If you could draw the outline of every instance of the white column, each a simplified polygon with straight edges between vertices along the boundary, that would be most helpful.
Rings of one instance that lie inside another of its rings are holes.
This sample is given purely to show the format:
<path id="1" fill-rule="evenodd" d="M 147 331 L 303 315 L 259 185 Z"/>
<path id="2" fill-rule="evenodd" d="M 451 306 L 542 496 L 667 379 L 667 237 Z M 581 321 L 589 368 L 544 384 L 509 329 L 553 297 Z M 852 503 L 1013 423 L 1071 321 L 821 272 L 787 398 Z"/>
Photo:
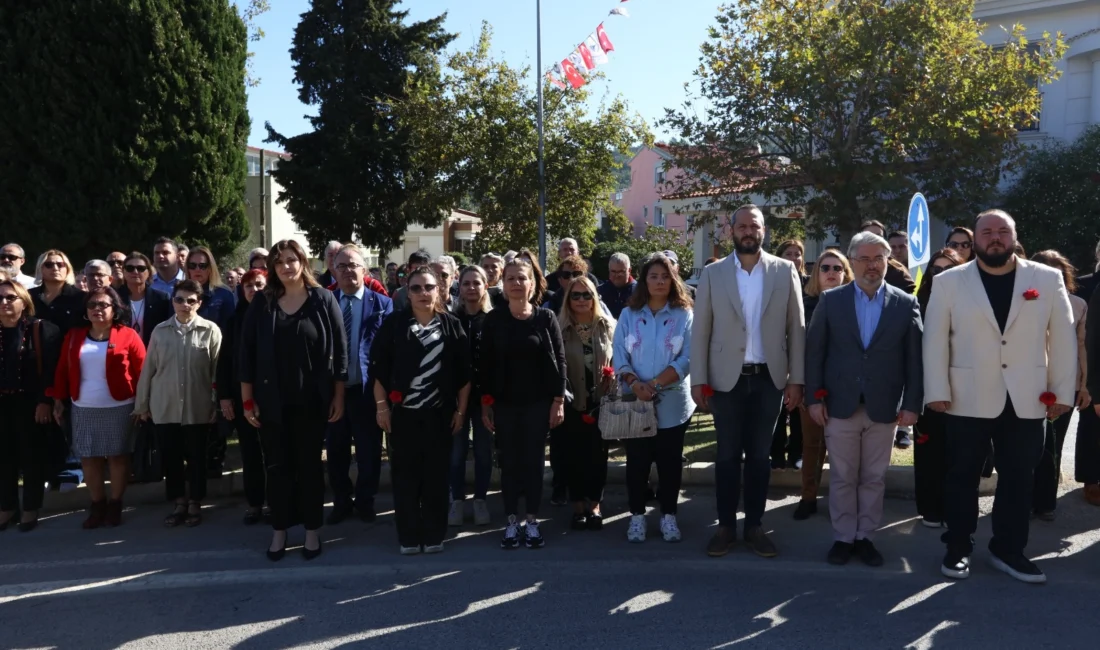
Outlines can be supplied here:
<path id="1" fill-rule="evenodd" d="M 1089 120 L 1090 124 L 1100 124 L 1100 52 L 1095 52 L 1091 58 L 1092 67 L 1091 74 L 1092 87 L 1091 90 L 1091 107 Z"/>

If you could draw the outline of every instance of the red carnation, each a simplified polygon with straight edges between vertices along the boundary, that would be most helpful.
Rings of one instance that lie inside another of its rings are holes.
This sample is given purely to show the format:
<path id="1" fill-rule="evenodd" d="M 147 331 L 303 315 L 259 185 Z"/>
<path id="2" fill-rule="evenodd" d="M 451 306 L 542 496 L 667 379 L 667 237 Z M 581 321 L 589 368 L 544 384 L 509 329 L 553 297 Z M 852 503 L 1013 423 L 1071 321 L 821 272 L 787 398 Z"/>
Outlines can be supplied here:
<path id="1" fill-rule="evenodd" d="M 610 366 L 604 366 L 601 371 L 603 377 L 608 378 L 614 377 L 615 373 L 614 368 Z"/>
<path id="2" fill-rule="evenodd" d="M 704 397 L 712 397 L 715 393 L 714 389 L 708 384 L 704 384 L 702 387 L 702 393 Z"/>
<path id="3" fill-rule="evenodd" d="M 828 395 L 828 391 L 823 388 L 815 391 L 814 394 L 814 398 L 819 401 L 824 400 Z"/>
<path id="4" fill-rule="evenodd" d="M 1037 289 L 1033 288 L 1029 288 L 1022 294 L 1024 299 L 1028 301 L 1032 301 L 1038 299 L 1040 294 Z"/>
<path id="5" fill-rule="evenodd" d="M 482 406 L 491 407 L 495 402 L 494 398 L 490 395 L 486 394 L 481 397 L 481 402 Z"/>
<path id="6" fill-rule="evenodd" d="M 400 404 L 403 399 L 402 393 L 396 390 L 394 390 L 389 393 L 389 399 L 391 403 L 396 404 Z"/>
<path id="7" fill-rule="evenodd" d="M 593 415 L 586 413 L 581 416 L 582 422 L 589 425 L 594 424 L 598 421 Z"/>
<path id="8" fill-rule="evenodd" d="M 1056 395 L 1053 393 L 1048 391 L 1041 394 L 1039 398 L 1040 402 L 1048 407 L 1053 406 L 1056 402 Z"/>
<path id="9" fill-rule="evenodd" d="M 926 444 L 929 438 L 928 434 L 919 434 L 916 438 L 916 444 Z"/>

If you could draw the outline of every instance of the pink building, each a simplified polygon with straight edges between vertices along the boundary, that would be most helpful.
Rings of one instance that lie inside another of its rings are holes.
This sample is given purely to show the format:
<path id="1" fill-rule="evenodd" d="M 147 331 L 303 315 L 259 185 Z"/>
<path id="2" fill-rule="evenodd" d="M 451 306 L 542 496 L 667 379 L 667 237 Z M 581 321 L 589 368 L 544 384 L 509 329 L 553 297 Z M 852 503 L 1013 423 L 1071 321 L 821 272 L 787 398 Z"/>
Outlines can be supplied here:
<path id="1" fill-rule="evenodd" d="M 666 171 L 665 164 L 671 165 L 672 157 L 663 143 L 656 143 L 653 147 L 643 146 L 628 163 L 631 173 L 631 186 L 615 196 L 615 204 L 623 208 L 626 216 L 634 225 L 635 236 L 641 236 L 649 225 L 661 226 L 687 234 L 686 216 L 666 211 L 661 201 L 663 192 L 666 191 L 666 181 L 673 180 L 681 176 L 682 172 L 677 168 L 671 167 Z"/>

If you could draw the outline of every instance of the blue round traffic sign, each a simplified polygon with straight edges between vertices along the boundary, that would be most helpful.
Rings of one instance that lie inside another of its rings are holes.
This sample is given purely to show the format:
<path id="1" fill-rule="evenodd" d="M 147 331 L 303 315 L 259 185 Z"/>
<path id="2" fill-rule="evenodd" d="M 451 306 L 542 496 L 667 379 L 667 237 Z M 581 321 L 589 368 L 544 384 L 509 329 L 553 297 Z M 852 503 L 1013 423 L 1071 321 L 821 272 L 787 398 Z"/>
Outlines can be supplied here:
<path id="1" fill-rule="evenodd" d="M 908 212 L 907 231 L 909 250 L 909 267 L 926 264 L 930 255 L 930 217 L 927 202 L 924 196 L 918 192 L 912 197 Z"/>

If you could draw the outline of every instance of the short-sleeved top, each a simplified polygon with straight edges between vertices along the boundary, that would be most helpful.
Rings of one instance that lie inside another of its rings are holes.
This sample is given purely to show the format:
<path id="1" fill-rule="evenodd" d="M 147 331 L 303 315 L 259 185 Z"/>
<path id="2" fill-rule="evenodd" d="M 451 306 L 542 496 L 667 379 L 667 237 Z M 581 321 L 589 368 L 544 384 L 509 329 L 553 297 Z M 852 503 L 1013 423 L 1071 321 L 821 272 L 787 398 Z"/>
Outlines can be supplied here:
<path id="1" fill-rule="evenodd" d="M 321 334 L 311 319 L 307 318 L 304 306 L 291 315 L 276 306 L 274 336 L 278 385 L 283 402 L 288 405 L 295 406 L 313 405 L 321 399 L 317 390 L 318 374 L 311 366 L 309 350 L 323 344 Z"/>

